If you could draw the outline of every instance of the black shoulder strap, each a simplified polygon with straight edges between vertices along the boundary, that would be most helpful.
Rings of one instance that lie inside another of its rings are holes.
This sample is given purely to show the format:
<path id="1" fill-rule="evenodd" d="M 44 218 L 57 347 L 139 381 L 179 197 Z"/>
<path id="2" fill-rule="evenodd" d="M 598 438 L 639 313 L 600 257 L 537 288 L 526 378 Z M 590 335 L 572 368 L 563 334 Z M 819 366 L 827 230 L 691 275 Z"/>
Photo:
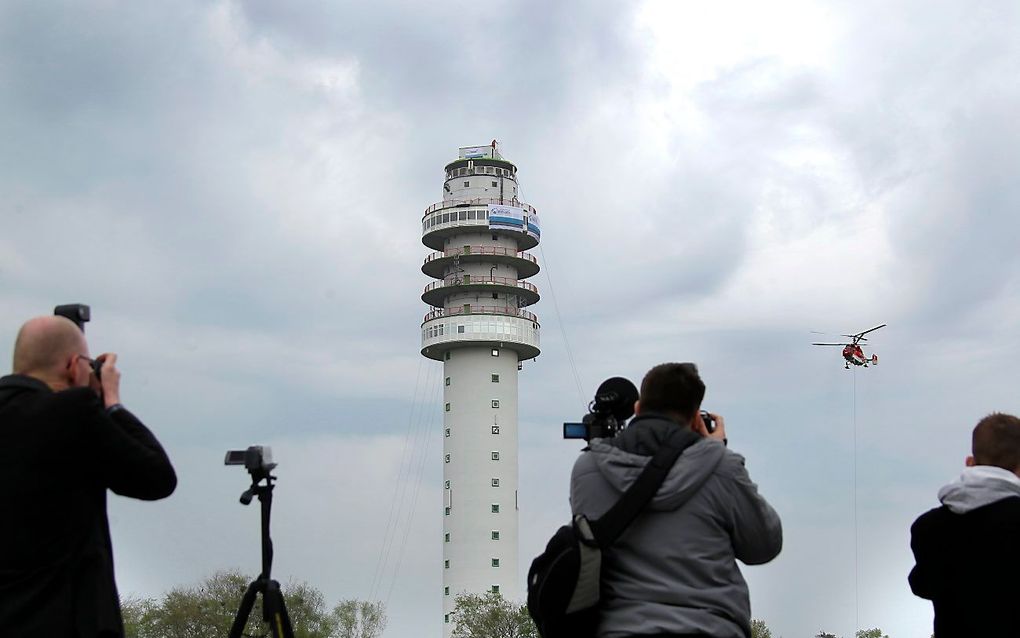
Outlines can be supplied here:
<path id="1" fill-rule="evenodd" d="M 616 540 L 644 508 L 662 484 L 679 455 L 688 447 L 701 439 L 695 435 L 673 442 L 673 446 L 663 447 L 653 456 L 636 480 L 610 509 L 598 519 L 590 522 L 594 538 L 599 547 L 604 549 L 613 544 Z"/>

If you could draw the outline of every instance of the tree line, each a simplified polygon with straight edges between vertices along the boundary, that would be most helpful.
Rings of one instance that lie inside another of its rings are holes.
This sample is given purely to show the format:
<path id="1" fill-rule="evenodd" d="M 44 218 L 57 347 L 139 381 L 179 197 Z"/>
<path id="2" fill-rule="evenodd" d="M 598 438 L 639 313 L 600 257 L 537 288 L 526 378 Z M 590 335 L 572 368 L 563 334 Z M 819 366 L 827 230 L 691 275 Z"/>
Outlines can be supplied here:
<path id="1" fill-rule="evenodd" d="M 237 571 L 216 572 L 197 585 L 173 588 L 160 598 L 128 598 L 121 601 L 125 628 L 125 638 L 221 638 L 228 635 L 243 596 L 252 578 Z M 304 582 L 292 582 L 283 587 L 285 601 L 296 638 L 380 638 L 388 622 L 383 603 L 349 599 L 341 600 L 329 607 L 321 591 Z M 538 632 L 524 605 L 505 599 L 501 594 L 489 592 L 485 594 L 463 594 L 456 596 L 450 622 L 454 624 L 451 638 L 538 638 Z M 259 596 L 242 633 L 248 638 L 266 638 L 271 634 L 262 620 L 261 600 Z M 763 619 L 752 619 L 751 638 L 775 638 Z M 877 628 L 856 631 L 855 638 L 890 638 Z M 812 638 L 838 638 L 835 634 L 820 631 Z"/>

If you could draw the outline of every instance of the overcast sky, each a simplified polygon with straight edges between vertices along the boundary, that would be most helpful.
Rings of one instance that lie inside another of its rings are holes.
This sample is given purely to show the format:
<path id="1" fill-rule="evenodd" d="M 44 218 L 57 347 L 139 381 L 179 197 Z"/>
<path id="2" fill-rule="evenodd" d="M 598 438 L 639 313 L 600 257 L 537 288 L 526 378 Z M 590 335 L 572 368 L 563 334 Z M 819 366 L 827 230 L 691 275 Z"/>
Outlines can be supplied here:
<path id="1" fill-rule="evenodd" d="M 696 361 L 709 387 L 705 406 L 726 416 L 730 442 L 784 520 L 785 550 L 770 565 L 746 568 L 754 615 L 786 638 L 880 626 L 893 638 L 928 637 L 931 607 L 909 593 L 909 526 L 962 467 L 973 423 L 991 411 L 1019 412 L 1016 365 L 1020 352 L 1020 221 L 1020 5 L 1014 2 L 667 2 L 496 0 L 488 2 L 40 2 L 0 1 L 0 357 L 7 361 L 18 325 L 62 302 L 89 302 L 91 351 L 119 353 L 125 401 L 163 440 L 181 476 L 175 496 L 157 503 L 110 499 L 118 579 L 123 594 L 152 597 L 226 567 L 258 572 L 258 509 L 237 504 L 248 475 L 221 465 L 225 449 L 271 444 L 279 464 L 274 523 L 277 578 L 306 580 L 332 599 L 374 596 L 388 602 L 389 638 L 441 634 L 441 366 L 418 355 L 422 315 L 421 211 L 442 197 L 443 168 L 460 147 L 497 141 L 518 168 L 523 197 L 542 215 L 539 276 L 542 355 L 525 364 L 520 383 L 521 573 L 568 514 L 567 481 L 579 444 L 560 440 L 560 422 L 579 418 L 599 381 L 619 374 L 635 380 L 660 361 Z M 836 349 L 811 348 L 816 332 L 858 331 L 888 322 L 870 341 L 881 365 L 847 372 Z"/>

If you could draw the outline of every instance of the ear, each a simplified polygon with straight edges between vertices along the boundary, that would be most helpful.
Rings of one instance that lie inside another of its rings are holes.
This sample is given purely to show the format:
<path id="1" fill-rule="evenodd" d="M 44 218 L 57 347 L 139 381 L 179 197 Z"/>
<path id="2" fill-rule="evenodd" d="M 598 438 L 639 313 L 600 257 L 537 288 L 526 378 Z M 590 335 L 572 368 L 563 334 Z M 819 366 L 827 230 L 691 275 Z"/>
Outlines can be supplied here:
<path id="1" fill-rule="evenodd" d="M 73 387 L 76 385 L 77 373 L 77 363 L 76 356 L 71 355 L 66 360 L 62 376 L 63 380 L 67 382 L 69 386 Z"/>
<path id="2" fill-rule="evenodd" d="M 966 467 L 973 467 L 977 465 L 976 461 L 974 456 L 970 455 L 968 455 L 965 460 L 965 463 Z"/>
<path id="3" fill-rule="evenodd" d="M 641 413 L 641 407 L 640 400 L 636 400 L 634 404 L 634 414 L 636 415 L 640 415 Z"/>
<path id="4" fill-rule="evenodd" d="M 689 426 L 694 432 L 704 437 L 709 436 L 709 433 L 700 413 L 700 406 L 699 409 L 695 411 L 694 415 L 691 419 Z"/>

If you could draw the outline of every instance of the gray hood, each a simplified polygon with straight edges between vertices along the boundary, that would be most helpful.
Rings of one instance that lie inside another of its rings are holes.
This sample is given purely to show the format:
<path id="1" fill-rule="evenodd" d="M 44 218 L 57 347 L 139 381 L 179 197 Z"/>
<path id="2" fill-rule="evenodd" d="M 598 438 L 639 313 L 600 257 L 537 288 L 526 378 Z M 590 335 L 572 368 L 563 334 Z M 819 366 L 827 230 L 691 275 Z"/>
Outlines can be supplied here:
<path id="1" fill-rule="evenodd" d="M 1009 497 L 1020 497 L 1020 477 L 1010 471 L 992 466 L 980 465 L 966 468 L 958 480 L 941 488 L 938 493 L 939 500 L 954 513 L 962 514 Z"/>
<path id="2" fill-rule="evenodd" d="M 720 441 L 705 438 L 695 443 L 683 451 L 650 503 L 652 510 L 669 511 L 677 509 L 692 498 L 713 473 L 724 456 L 726 448 Z M 591 442 L 589 454 L 593 455 L 596 466 L 605 479 L 616 489 L 623 492 L 635 482 L 651 457 L 625 451 L 600 439 L 595 439 Z"/>

